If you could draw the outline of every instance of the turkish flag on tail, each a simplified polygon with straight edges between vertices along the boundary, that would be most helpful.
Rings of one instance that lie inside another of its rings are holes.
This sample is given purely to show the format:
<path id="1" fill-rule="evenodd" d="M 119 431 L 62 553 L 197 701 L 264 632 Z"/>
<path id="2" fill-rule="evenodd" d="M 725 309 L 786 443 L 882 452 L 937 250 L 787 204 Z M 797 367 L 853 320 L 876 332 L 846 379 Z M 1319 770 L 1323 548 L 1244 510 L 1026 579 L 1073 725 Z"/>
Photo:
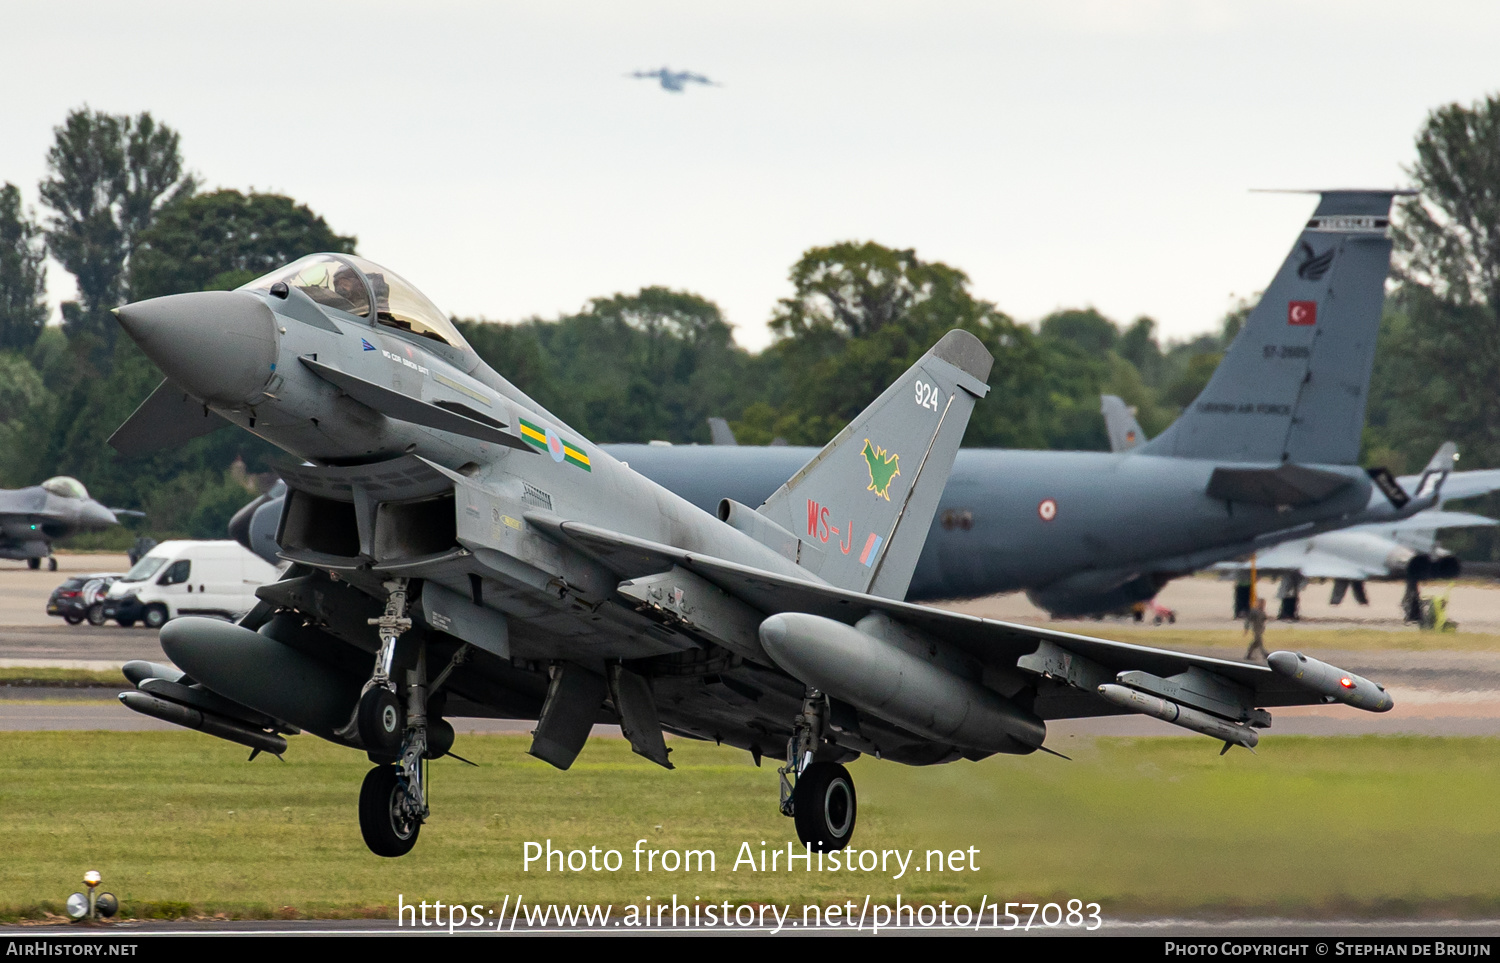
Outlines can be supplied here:
<path id="1" fill-rule="evenodd" d="M 1311 326 L 1316 324 L 1317 301 L 1290 301 L 1288 307 L 1288 324 L 1295 326 Z"/>

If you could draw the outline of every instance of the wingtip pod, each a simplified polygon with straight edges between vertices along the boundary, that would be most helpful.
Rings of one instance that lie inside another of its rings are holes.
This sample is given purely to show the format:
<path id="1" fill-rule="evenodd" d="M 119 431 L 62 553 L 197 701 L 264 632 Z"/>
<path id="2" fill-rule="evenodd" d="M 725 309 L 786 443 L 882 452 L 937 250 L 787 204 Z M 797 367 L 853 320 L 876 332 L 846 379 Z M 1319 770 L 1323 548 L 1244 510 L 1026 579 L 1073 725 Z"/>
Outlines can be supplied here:
<path id="1" fill-rule="evenodd" d="M 1392 697 L 1381 685 L 1303 654 L 1283 650 L 1271 653 L 1267 658 L 1268 664 L 1273 671 L 1326 698 L 1368 711 L 1383 712 L 1390 710 L 1394 704 Z"/>

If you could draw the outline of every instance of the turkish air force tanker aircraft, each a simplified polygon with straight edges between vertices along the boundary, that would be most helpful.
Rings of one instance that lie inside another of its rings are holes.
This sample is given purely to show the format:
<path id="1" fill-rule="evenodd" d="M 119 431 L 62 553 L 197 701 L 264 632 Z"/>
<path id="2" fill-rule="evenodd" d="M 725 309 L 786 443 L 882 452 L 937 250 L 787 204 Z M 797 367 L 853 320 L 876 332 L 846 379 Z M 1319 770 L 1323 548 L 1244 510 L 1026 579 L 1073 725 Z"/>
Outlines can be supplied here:
<path id="1" fill-rule="evenodd" d="M 359 824 L 371 850 L 390 857 L 409 852 L 428 813 L 429 761 L 453 748 L 455 716 L 537 719 L 530 754 L 567 770 L 597 722 L 619 723 L 634 751 L 670 770 L 665 731 L 780 758 L 780 806 L 807 845 L 831 851 L 849 843 L 858 813 L 854 784 L 844 764 L 864 753 L 914 766 L 1045 749 L 1048 719 L 1143 712 L 1232 745 L 1254 747 L 1275 706 L 1339 701 L 1374 712 L 1389 709 L 1392 699 L 1379 685 L 1295 653 L 1275 652 L 1266 668 L 969 617 L 903 602 L 973 405 L 985 394 L 992 358 L 973 335 L 952 331 L 757 508 L 727 500 L 707 514 L 598 448 L 482 363 L 442 312 L 396 274 L 355 256 L 313 255 L 235 291 L 174 295 L 118 308 L 122 327 L 167 376 L 111 441 L 127 455 L 207 431 L 221 417 L 276 444 L 300 462 L 281 469 L 289 493 L 276 539 L 292 565 L 238 624 L 184 617 L 162 628 L 161 645 L 176 666 L 131 662 L 123 702 L 135 710 L 277 755 L 300 730 L 366 753 L 374 763 L 359 793 Z"/>
<path id="2" fill-rule="evenodd" d="M 1388 213 L 1393 191 L 1325 191 L 1294 246 L 1202 393 L 1158 439 L 1129 442 L 1128 452 L 1088 452 L 966 449 L 960 452 L 911 584 L 908 600 L 968 597 L 1024 589 L 1035 603 L 1059 617 L 1109 611 L 1152 598 L 1169 579 L 1295 538 L 1360 523 L 1396 521 L 1434 504 L 1446 468 L 1423 482 L 1414 498 L 1383 471 L 1366 472 L 1356 464 L 1390 257 Z M 814 448 L 614 445 L 607 448 L 616 458 L 701 507 L 711 510 L 723 498 L 756 505 L 813 454 Z M 827 521 L 810 516 L 796 533 L 821 545 L 832 544 L 836 512 Z"/>

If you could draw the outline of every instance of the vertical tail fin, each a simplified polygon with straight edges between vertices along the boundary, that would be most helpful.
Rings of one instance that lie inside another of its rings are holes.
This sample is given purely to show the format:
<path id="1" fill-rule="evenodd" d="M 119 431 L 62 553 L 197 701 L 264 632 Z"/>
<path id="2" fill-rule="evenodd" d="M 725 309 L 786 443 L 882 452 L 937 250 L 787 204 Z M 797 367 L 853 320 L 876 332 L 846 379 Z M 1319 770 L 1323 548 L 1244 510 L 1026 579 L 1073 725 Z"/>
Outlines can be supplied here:
<path id="1" fill-rule="evenodd" d="M 1112 395 L 1101 395 L 1101 413 L 1104 417 L 1107 433 L 1112 451 L 1117 453 L 1131 450 L 1143 444 L 1147 440 L 1134 414 L 1120 397 Z"/>
<path id="2" fill-rule="evenodd" d="M 1357 458 L 1392 246 L 1388 231 L 1391 197 L 1408 192 L 1389 190 L 1323 190 L 1318 207 L 1202 393 L 1172 426 L 1141 449 L 1144 453 L 1231 461 L 1354 464 Z"/>
<path id="3" fill-rule="evenodd" d="M 759 511 L 799 537 L 798 563 L 827 582 L 840 587 L 896 599 L 904 598 L 975 402 L 988 392 L 987 379 L 994 360 L 979 339 L 966 331 L 951 330 L 760 507 Z"/>

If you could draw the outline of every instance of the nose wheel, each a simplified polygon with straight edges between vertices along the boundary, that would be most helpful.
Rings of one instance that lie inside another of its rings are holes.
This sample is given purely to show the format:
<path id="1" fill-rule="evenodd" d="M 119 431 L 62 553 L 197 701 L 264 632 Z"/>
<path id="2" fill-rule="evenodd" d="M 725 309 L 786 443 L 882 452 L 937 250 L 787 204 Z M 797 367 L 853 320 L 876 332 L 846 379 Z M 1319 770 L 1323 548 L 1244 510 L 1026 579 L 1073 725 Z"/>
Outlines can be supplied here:
<path id="1" fill-rule="evenodd" d="M 405 726 L 400 701 L 389 688 L 378 686 L 367 690 L 360 698 L 357 713 L 357 726 L 360 738 L 368 751 L 378 756 L 386 756 L 392 759 L 399 758 Z"/>
<path id="2" fill-rule="evenodd" d="M 378 856 L 395 858 L 407 854 L 415 845 L 420 831 L 422 820 L 400 767 L 391 765 L 381 765 L 370 770 L 362 783 L 358 809 L 361 832 L 368 848 Z"/>

